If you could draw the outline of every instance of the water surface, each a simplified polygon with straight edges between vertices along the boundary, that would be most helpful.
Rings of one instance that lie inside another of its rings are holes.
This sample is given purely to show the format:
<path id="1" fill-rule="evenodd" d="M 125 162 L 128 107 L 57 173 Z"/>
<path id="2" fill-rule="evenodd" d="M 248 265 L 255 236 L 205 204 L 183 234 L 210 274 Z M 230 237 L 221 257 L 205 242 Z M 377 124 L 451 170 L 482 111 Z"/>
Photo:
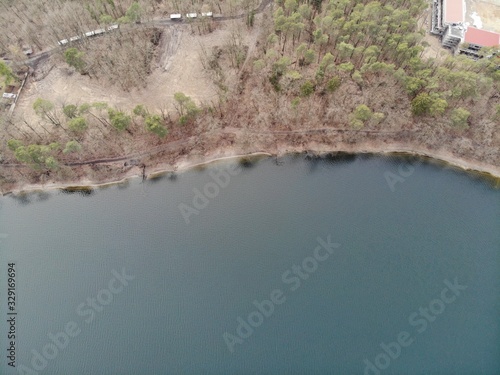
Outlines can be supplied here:
<path id="1" fill-rule="evenodd" d="M 128 184 L 96 190 L 91 194 L 51 192 L 1 198 L 0 216 L 0 276 L 1 320 L 7 320 L 7 262 L 16 262 L 16 370 L 9 367 L 2 353 L 0 374 L 17 374 L 20 364 L 33 370 L 32 359 L 52 342 L 49 335 L 64 331 L 68 322 L 74 322 L 79 330 L 52 359 L 39 360 L 40 374 L 342 374 L 438 374 L 498 374 L 500 370 L 500 192 L 478 177 L 423 162 L 408 170 L 408 159 L 361 156 L 314 158 L 297 155 L 278 160 L 268 159 L 238 169 L 229 163 L 148 181 L 131 180 Z M 214 192 L 214 168 L 230 168 L 233 173 L 203 209 L 192 205 L 196 190 Z M 238 326 L 257 310 L 254 301 L 270 300 L 273 291 L 280 290 L 280 304 L 273 304 L 273 313 L 252 315 L 256 326 L 242 338 L 238 334 Z M 114 294 L 108 304 L 92 307 L 93 320 L 88 324 L 88 298 L 109 298 L 110 280 L 123 271 L 135 277 Z M 316 252 L 326 260 L 312 262 L 319 239 L 325 240 L 340 244 L 330 255 L 324 247 Z M 8 350 L 7 325 L 0 325 L 1 352 Z M 406 345 L 398 353 L 391 344 L 407 332 Z M 293 265 L 311 269 L 303 271 L 298 288 Z M 442 293 L 449 283 L 459 283 L 464 289 Z M 197 210 L 186 220 L 178 207 Z M 393 348 L 393 358 L 384 352 L 381 343 Z M 238 341 L 228 345 L 228 336 Z M 429 310 L 425 318 L 420 308 Z"/>

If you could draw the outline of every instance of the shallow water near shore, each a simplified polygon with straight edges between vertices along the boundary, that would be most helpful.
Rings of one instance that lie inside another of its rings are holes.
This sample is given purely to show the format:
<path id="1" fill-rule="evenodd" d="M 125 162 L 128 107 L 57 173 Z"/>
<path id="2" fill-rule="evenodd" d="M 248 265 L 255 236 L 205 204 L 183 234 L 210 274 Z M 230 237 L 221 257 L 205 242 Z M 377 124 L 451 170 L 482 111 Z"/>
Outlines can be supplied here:
<path id="1" fill-rule="evenodd" d="M 16 374 L 21 365 L 41 374 L 222 374 L 251 373 L 420 374 L 429 373 L 464 374 L 496 374 L 500 369 L 500 193 L 486 178 L 407 158 L 341 154 L 325 157 L 298 155 L 242 163 L 226 162 L 142 182 L 138 179 L 104 189 L 41 192 L 0 198 L 0 285 L 6 285 L 8 263 L 15 263 L 16 309 L 15 370 L 4 362 L 9 343 L 7 325 L 0 325 L 0 342 L 4 359 L 0 363 L 0 374 Z M 7 321 L 7 287 L 1 286 L 0 315 Z"/>

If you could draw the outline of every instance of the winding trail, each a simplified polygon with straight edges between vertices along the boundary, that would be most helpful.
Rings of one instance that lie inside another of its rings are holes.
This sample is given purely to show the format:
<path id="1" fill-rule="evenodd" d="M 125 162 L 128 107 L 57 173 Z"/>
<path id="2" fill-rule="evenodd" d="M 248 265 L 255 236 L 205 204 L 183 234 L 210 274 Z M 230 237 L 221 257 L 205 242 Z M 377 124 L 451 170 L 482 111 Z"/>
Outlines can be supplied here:
<path id="1" fill-rule="evenodd" d="M 197 135 L 154 147 L 146 151 L 133 153 L 128 155 L 106 158 L 94 159 L 85 161 L 69 162 L 61 163 L 68 167 L 111 163 L 128 161 L 153 156 L 161 152 L 170 151 L 174 150 L 179 147 L 194 141 L 200 137 Z M 347 133 L 386 134 L 392 134 L 403 133 L 400 131 L 386 131 L 364 130 L 334 129 L 336 128 L 320 128 L 304 130 L 276 131 L 252 131 L 235 128 L 227 127 L 219 132 L 219 135 L 229 135 L 244 136 L 245 134 L 264 135 L 299 135 L 335 133 Z M 0 164 L 2 167 L 17 168 L 22 168 L 29 167 L 28 165 L 19 163 Z"/>

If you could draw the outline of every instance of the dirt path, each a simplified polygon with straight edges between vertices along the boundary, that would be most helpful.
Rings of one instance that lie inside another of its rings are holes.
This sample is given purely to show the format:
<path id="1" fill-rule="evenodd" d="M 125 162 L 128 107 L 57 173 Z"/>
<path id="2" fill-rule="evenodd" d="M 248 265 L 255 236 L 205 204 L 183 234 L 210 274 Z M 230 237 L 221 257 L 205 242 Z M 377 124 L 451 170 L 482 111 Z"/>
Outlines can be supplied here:
<path id="1" fill-rule="evenodd" d="M 205 156 L 200 160 L 196 160 L 189 156 L 178 159 L 172 166 L 166 162 L 150 166 L 140 162 L 133 164 L 139 168 L 129 170 L 111 180 L 90 181 L 82 178 L 77 180 L 63 183 L 30 184 L 12 188 L 2 194 L 12 193 L 16 194 L 39 190 L 58 189 L 81 186 L 91 188 L 119 183 L 134 177 L 140 177 L 144 179 L 168 172 L 174 172 L 212 163 L 224 159 L 240 159 L 244 157 L 259 156 L 272 156 L 281 157 L 290 153 L 301 153 L 306 152 L 310 154 L 317 155 L 339 152 L 343 152 L 355 154 L 375 154 L 382 155 L 405 154 L 429 158 L 442 164 L 468 171 L 475 171 L 488 174 L 500 180 L 500 167 L 491 165 L 468 159 L 459 157 L 445 150 L 430 150 L 423 147 L 417 147 L 410 144 L 395 142 L 388 142 L 384 139 L 367 141 L 357 144 L 348 144 L 344 143 L 332 144 L 323 144 L 311 141 L 299 144 L 281 143 L 274 151 L 262 150 L 256 150 L 246 153 L 234 148 L 220 148 Z M 143 157 L 185 145 L 185 141 L 195 141 L 197 137 L 191 137 L 185 140 L 181 140 L 157 147 L 145 153 L 141 153 L 119 157 L 82 162 L 68 163 L 68 165 L 77 166 L 89 164 L 122 162 L 134 157 Z M 308 133 L 297 131 L 282 131 L 281 133 Z M 326 129 L 311 129 L 323 132 Z M 230 129 L 220 133 L 231 133 Z M 145 174 L 147 167 L 149 174 Z M 338 129 L 329 129 L 335 131 Z"/>
<path id="2" fill-rule="evenodd" d="M 320 128 L 304 130 L 276 131 L 252 131 L 229 127 L 226 127 L 217 134 L 218 136 L 227 135 L 233 135 L 241 137 L 247 134 L 262 135 L 300 135 L 336 133 L 355 133 L 378 134 L 396 134 L 402 132 L 392 131 L 360 130 L 339 129 L 331 128 Z M 197 135 L 171 142 L 163 145 L 157 146 L 149 150 L 116 157 L 95 159 L 85 161 L 71 162 L 63 162 L 62 164 L 66 166 L 76 166 L 101 164 L 125 161 L 146 157 L 150 157 L 161 152 L 174 150 L 183 145 L 189 144 L 197 139 L 199 136 Z M 28 167 L 27 165 L 19 163 L 10 163 L 8 164 L 0 164 L 4 167 L 8 167 L 12 168 L 17 167 Z"/>
<path id="3" fill-rule="evenodd" d="M 242 65 L 238 73 L 238 77 L 240 77 L 242 72 L 243 72 L 248 62 L 251 58 L 255 49 L 257 41 L 259 34 L 256 30 L 260 29 L 256 25 L 253 29 L 249 39 L 247 39 L 248 47 L 247 54 L 245 60 Z M 262 22 L 261 21 L 260 16 L 259 19 L 256 19 L 256 23 Z"/>
<path id="4" fill-rule="evenodd" d="M 54 46 L 43 49 L 44 50 L 34 54 L 27 60 L 23 64 L 33 67 L 35 67 L 56 52 L 62 48 L 58 46 Z M 131 24 L 126 26 L 127 29 L 131 29 L 144 26 L 153 27 L 162 27 L 179 25 L 179 23 L 183 24 L 184 20 L 180 21 L 173 21 L 169 18 L 161 18 L 155 19 L 140 25 Z M 247 16 L 245 14 L 241 14 L 233 16 L 213 18 L 217 22 L 222 22 L 230 20 L 241 19 Z M 264 9 L 274 0 L 262 0 L 259 6 L 254 10 L 254 14 L 258 14 L 264 11 Z M 91 40 L 97 40 L 96 38 Z"/>

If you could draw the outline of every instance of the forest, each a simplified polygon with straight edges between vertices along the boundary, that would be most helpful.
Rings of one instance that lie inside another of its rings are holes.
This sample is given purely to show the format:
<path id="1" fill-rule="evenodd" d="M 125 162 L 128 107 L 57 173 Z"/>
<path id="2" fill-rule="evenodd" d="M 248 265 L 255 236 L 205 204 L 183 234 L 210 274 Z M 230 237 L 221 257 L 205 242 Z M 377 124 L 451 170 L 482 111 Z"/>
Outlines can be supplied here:
<path id="1" fill-rule="evenodd" d="M 114 23 L 131 27 L 129 32 L 121 31 L 94 48 L 88 42 L 62 49 L 58 58 L 78 74 L 89 75 L 93 80 L 114 82 L 125 92 L 146 82 L 161 28 L 131 28 L 133 24 L 166 16 L 172 9 L 186 11 L 214 11 L 226 15 L 241 15 L 241 33 L 258 31 L 253 45 L 243 45 L 241 36 L 234 32 L 217 48 L 200 53 L 205 75 L 211 79 L 218 97 L 209 103 L 197 103 L 188 95 L 178 91 L 171 100 L 175 110 L 156 111 L 140 103 L 130 108 L 115 108 L 106 102 L 55 104 L 43 98 L 37 99 L 32 105 L 39 118 L 37 124 L 21 124 L 3 116 L 1 162 L 12 166 L 0 174 L 1 185 L 9 186 L 20 180 L 33 183 L 51 179 L 65 181 L 82 175 L 73 166 L 85 164 L 85 160 L 110 159 L 143 154 L 142 163 L 158 164 L 158 159 L 169 158 L 170 165 L 181 155 L 202 155 L 217 147 L 233 147 L 242 152 L 279 149 L 284 144 L 296 149 L 307 148 L 312 144 L 404 143 L 431 150 L 444 148 L 455 155 L 495 165 L 499 164 L 500 85 L 499 48 L 484 48 L 478 61 L 462 55 L 454 56 L 446 50 L 434 58 L 423 57 L 428 44 L 427 30 L 423 29 L 429 3 L 424 0 L 315 0 L 309 1 L 293 0 L 275 1 L 259 15 L 255 10 L 260 3 L 253 1 L 195 2 L 143 0 L 138 2 L 105 0 L 68 1 L 58 0 L 47 5 L 43 0 L 0 0 L 0 28 L 6 31 L 0 37 L 0 53 L 20 63 L 25 59 L 19 46 L 29 43 L 41 51 L 61 39 Z M 191 29 L 192 34 L 211 33 L 215 26 Z M 104 174 L 115 168 L 118 175 L 123 168 L 107 164 L 101 168 Z M 9 79 L 13 77 L 8 67 L 0 65 L 0 74 Z M 99 176 L 99 167 L 93 165 L 95 176 Z"/>

